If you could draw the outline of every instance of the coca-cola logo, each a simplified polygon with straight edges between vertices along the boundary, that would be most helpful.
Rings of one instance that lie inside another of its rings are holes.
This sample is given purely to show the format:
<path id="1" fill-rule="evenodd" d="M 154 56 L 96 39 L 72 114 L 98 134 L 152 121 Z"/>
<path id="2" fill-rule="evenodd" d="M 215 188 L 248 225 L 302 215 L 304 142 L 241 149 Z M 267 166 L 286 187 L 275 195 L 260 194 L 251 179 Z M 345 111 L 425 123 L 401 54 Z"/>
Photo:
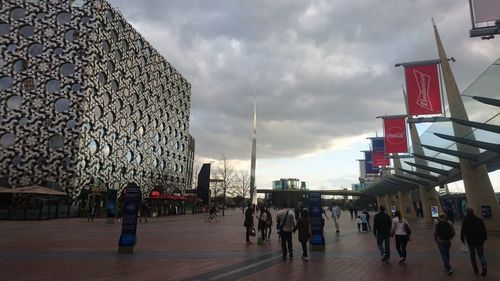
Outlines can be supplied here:
<path id="1" fill-rule="evenodd" d="M 405 132 L 399 127 L 392 127 L 387 130 L 385 138 L 386 138 L 387 142 L 394 145 L 398 145 L 404 142 Z"/>

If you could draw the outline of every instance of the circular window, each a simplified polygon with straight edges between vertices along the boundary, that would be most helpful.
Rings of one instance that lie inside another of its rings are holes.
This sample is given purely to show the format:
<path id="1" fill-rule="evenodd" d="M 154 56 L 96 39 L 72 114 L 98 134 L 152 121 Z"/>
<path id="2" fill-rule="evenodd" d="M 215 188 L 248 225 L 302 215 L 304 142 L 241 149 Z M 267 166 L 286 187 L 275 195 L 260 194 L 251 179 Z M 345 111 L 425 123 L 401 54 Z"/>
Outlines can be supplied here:
<path id="1" fill-rule="evenodd" d="M 19 31 L 20 31 L 20 33 L 23 37 L 28 38 L 32 37 L 34 34 L 34 27 L 30 25 L 25 25 L 21 27 Z"/>
<path id="2" fill-rule="evenodd" d="M 20 118 L 22 119 L 19 119 L 19 125 L 24 126 L 26 126 L 29 122 L 28 118 L 24 117 Z"/>
<path id="3" fill-rule="evenodd" d="M 1 36 L 5 35 L 9 33 L 11 28 L 11 25 L 7 23 L 0 23 L 0 36 Z"/>
<path id="4" fill-rule="evenodd" d="M 135 116 L 136 114 L 136 119 L 139 120 L 142 118 L 142 112 L 140 109 L 136 110 Z"/>
<path id="5" fill-rule="evenodd" d="M 138 152 L 136 159 L 137 164 L 141 164 L 142 162 L 142 155 L 139 153 Z"/>
<path id="6" fill-rule="evenodd" d="M 113 72 L 115 71 L 115 67 L 114 63 L 110 60 L 108 60 L 106 64 L 107 65 L 107 69 L 109 72 Z"/>
<path id="7" fill-rule="evenodd" d="M 168 137 L 166 136 L 164 136 L 163 141 L 164 144 L 166 145 L 168 142 Z"/>
<path id="8" fill-rule="evenodd" d="M 12 43 L 13 44 L 9 44 L 7 48 L 8 51 L 14 53 L 16 52 L 17 46 L 16 44 Z"/>
<path id="9" fill-rule="evenodd" d="M 71 91 L 79 92 L 81 89 L 81 85 L 76 83 L 74 84 L 73 84 L 71 88 L 73 90 Z"/>
<path id="10" fill-rule="evenodd" d="M 61 66 L 60 71 L 61 75 L 64 77 L 72 76 L 74 73 L 74 64 L 72 63 L 65 63 Z"/>
<path id="11" fill-rule="evenodd" d="M 74 129 L 76 126 L 76 121 L 72 119 L 68 121 L 67 120 L 66 126 L 70 129 Z"/>
<path id="12" fill-rule="evenodd" d="M 101 72 L 98 75 L 98 80 L 101 85 L 102 85 L 106 84 L 107 78 L 105 73 Z"/>
<path id="13" fill-rule="evenodd" d="M 33 43 L 35 44 L 31 44 L 28 49 L 28 52 L 30 56 L 35 57 L 40 55 L 44 52 L 43 51 L 44 46 L 42 44 L 38 43 Z"/>
<path id="14" fill-rule="evenodd" d="M 48 93 L 52 93 L 56 92 L 60 90 L 60 86 L 61 84 L 59 80 L 58 80 L 52 79 L 54 80 L 49 80 L 46 85 L 46 88 Z"/>
<path id="15" fill-rule="evenodd" d="M 138 130 L 139 135 L 141 135 L 141 137 L 144 133 L 144 127 L 142 126 L 140 126 Z"/>
<path id="16" fill-rule="evenodd" d="M 132 96 L 132 100 L 134 104 L 137 104 L 139 102 L 139 98 L 138 94 L 134 93 Z"/>
<path id="17" fill-rule="evenodd" d="M 109 53 L 109 52 L 111 49 L 111 47 L 108 41 L 107 40 L 103 40 L 102 43 L 102 49 L 103 49 L 105 53 Z"/>
<path id="18" fill-rule="evenodd" d="M 42 12 L 40 13 L 38 13 L 36 18 L 40 20 L 44 20 L 46 18 L 47 14 Z M 33 0 L 35 1 L 37 0 Z"/>
<path id="19" fill-rule="evenodd" d="M 88 146 L 89 149 L 92 154 L 95 154 L 97 152 L 98 148 L 98 144 L 95 140 L 91 140 Z"/>
<path id="20" fill-rule="evenodd" d="M 57 100 L 56 100 L 55 104 L 55 108 L 57 112 L 62 112 L 66 111 L 70 108 L 71 104 L 71 102 L 69 99 L 65 98 L 61 98 Z"/>
<path id="21" fill-rule="evenodd" d="M 23 101 L 23 97 L 19 96 L 12 96 L 8 98 L 7 103 L 7 107 L 12 110 L 17 110 L 21 108 Z"/>
<path id="22" fill-rule="evenodd" d="M 105 105 L 109 105 L 111 102 L 111 98 L 110 94 L 106 93 L 104 93 L 103 96 L 103 104 Z"/>
<path id="23" fill-rule="evenodd" d="M 119 89 L 119 85 L 117 81 L 116 80 L 112 80 L 111 83 L 111 87 L 112 91 L 116 93 L 118 90 Z"/>
<path id="24" fill-rule="evenodd" d="M 129 128 L 129 132 L 132 133 L 134 133 L 136 128 L 135 122 L 131 122 L 128 127 Z"/>
<path id="25" fill-rule="evenodd" d="M 158 132 L 155 136 L 156 143 L 157 142 L 161 141 L 160 140 L 160 135 Z"/>
<path id="26" fill-rule="evenodd" d="M 62 47 L 58 47 L 54 49 L 54 54 L 59 56 L 63 54 L 64 53 L 64 49 Z"/>
<path id="27" fill-rule="evenodd" d="M 114 53 L 115 61 L 120 61 L 122 57 L 122 53 L 118 50 L 114 50 L 116 51 Z"/>
<path id="28" fill-rule="evenodd" d="M 114 17 L 113 12 L 111 10 L 107 10 L 106 13 L 106 18 L 109 22 L 113 21 Z"/>
<path id="29" fill-rule="evenodd" d="M 52 136 L 51 136 L 48 141 L 48 146 L 53 149 L 59 149 L 63 147 L 64 145 L 64 137 L 60 135 L 56 134 Z"/>
<path id="30" fill-rule="evenodd" d="M 4 77 L 0 77 L 0 90 L 4 90 L 8 89 L 12 86 L 13 80 L 11 77 L 7 76 L 2 76 Z"/>
<path id="31" fill-rule="evenodd" d="M 112 42 L 117 42 L 118 40 L 118 34 L 115 30 L 111 30 L 110 35 Z"/>
<path id="32" fill-rule="evenodd" d="M 27 62 L 21 58 L 14 63 L 14 71 L 19 74 L 23 72 L 23 71 L 27 69 Z"/>
<path id="33" fill-rule="evenodd" d="M 116 99 L 114 103 L 116 110 L 121 110 L 123 105 L 121 100 L 120 99 Z"/>
<path id="34" fill-rule="evenodd" d="M 21 164 L 22 160 L 20 156 L 16 156 L 12 158 L 12 164 L 16 166 L 19 166 Z"/>
<path id="35" fill-rule="evenodd" d="M 103 111 L 101 107 L 100 106 L 97 106 L 94 108 L 94 112 L 93 110 L 95 118 L 97 119 L 101 118 Z"/>
<path id="36" fill-rule="evenodd" d="M 71 14 L 66 12 L 62 12 L 58 14 L 57 15 L 57 23 L 60 24 L 65 24 L 70 22 L 71 20 Z"/>
<path id="37" fill-rule="evenodd" d="M 107 116 L 106 114 L 106 118 L 109 124 L 113 124 L 115 119 L 115 115 L 111 112 L 108 112 Z"/>
<path id="38" fill-rule="evenodd" d="M 86 16 L 83 16 L 81 20 L 83 24 L 89 24 L 90 22 L 90 17 Z"/>
<path id="39" fill-rule="evenodd" d="M 126 40 L 122 40 L 122 51 L 126 52 L 128 49 L 128 44 Z"/>
<path id="40" fill-rule="evenodd" d="M 130 116 L 132 115 L 132 107 L 131 105 L 127 105 L 125 110 L 127 115 Z"/>
<path id="41" fill-rule="evenodd" d="M 63 166 L 65 169 L 69 169 L 71 164 L 71 162 L 70 158 L 67 157 L 62 160 Z"/>
<path id="42" fill-rule="evenodd" d="M 155 157 L 153 160 L 153 165 L 154 167 L 158 167 L 158 161 Z"/>
<path id="43" fill-rule="evenodd" d="M 106 157 L 110 155 L 111 154 L 111 150 L 110 146 L 106 144 L 106 145 L 103 146 L 102 151 L 103 155 Z"/>
<path id="44" fill-rule="evenodd" d="M 9 147 L 13 145 L 14 145 L 16 137 L 15 134 L 11 133 L 4 133 L 0 138 L 0 145 L 4 147 L 5 148 Z"/>
<path id="45" fill-rule="evenodd" d="M 125 155 L 127 162 L 131 162 L 133 158 L 133 155 L 131 151 L 129 151 L 131 150 L 127 151 L 126 156 Z"/>
<path id="46" fill-rule="evenodd" d="M 65 39 L 69 42 L 71 43 L 78 39 L 78 34 L 77 30 L 73 29 L 69 29 L 65 34 Z"/>

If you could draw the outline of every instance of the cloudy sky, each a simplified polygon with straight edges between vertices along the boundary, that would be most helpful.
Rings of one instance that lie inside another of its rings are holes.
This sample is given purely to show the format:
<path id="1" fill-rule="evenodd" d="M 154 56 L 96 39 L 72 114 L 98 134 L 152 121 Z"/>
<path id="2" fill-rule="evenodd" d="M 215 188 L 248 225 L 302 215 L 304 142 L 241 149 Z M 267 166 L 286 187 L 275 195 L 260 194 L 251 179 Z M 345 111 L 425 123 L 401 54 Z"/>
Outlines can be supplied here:
<path id="1" fill-rule="evenodd" d="M 208 162 L 226 157 L 238 168 L 250 169 L 252 115 L 254 98 L 257 103 L 257 187 L 270 189 L 272 180 L 291 177 L 307 181 L 310 188 L 332 188 L 349 187 L 359 176 L 357 160 L 362 157 L 360 151 L 368 148 L 366 137 L 382 132 L 381 121 L 374 117 L 385 114 L 402 114 L 404 109 L 401 87 L 403 80 L 402 69 L 393 67 L 398 62 L 432 59 L 437 57 L 431 18 L 435 17 L 447 54 L 458 59 L 452 66 L 460 90 L 464 89 L 500 55 L 499 40 L 485 40 L 467 37 L 471 26 L 468 0 L 387 0 L 383 1 L 363 0 L 197 0 L 110 0 L 111 4 L 119 9 L 127 20 L 192 84 L 192 95 L 190 131 L 196 140 L 196 161 Z"/>

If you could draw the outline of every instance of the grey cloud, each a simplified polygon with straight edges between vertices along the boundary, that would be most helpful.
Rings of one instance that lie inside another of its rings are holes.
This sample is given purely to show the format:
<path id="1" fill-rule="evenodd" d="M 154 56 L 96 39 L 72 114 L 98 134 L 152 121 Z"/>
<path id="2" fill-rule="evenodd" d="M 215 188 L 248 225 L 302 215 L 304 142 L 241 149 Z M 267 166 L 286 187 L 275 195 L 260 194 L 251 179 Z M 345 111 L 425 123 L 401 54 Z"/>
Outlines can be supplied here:
<path id="1" fill-rule="evenodd" d="M 345 0 L 341 1 L 250 1 L 186 1 L 182 0 L 152 1 L 112 0 L 112 4 L 118 6 L 124 15 L 192 84 L 191 131 L 197 142 L 196 154 L 202 157 L 217 157 L 224 153 L 228 158 L 247 159 L 250 153 L 253 100 L 258 99 L 258 155 L 265 158 L 294 156 L 328 148 L 335 138 L 360 135 L 382 129 L 380 121 L 374 118 L 379 115 L 404 113 L 401 85 L 404 81 L 402 69 L 394 68 L 396 62 L 436 58 L 437 54 L 430 18 L 435 15 L 448 55 L 459 60 L 452 66 L 462 89 L 499 54 L 487 54 L 475 51 L 480 47 L 475 39 L 467 38 L 470 24 L 467 1 L 443 0 L 400 1 Z"/>

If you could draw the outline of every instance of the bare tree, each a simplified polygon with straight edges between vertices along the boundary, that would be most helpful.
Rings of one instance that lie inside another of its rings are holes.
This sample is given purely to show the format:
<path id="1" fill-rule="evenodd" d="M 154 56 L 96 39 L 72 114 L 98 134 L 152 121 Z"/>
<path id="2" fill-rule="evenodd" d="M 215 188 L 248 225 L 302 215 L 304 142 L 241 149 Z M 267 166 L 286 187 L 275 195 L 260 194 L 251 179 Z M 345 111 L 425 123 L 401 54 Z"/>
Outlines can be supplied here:
<path id="1" fill-rule="evenodd" d="M 221 180 L 220 185 L 223 197 L 223 211 L 222 215 L 224 216 L 225 214 L 226 200 L 226 195 L 233 185 L 235 180 L 235 172 L 233 168 L 230 164 L 228 159 L 224 156 L 223 157 L 220 163 L 215 170 L 215 172 L 217 179 Z"/>
<path id="2" fill-rule="evenodd" d="M 243 201 L 243 203 L 245 199 L 250 192 L 250 178 L 248 170 L 240 170 L 236 173 L 235 178 L 234 188 L 230 191 L 232 191 L 232 195 L 237 197 L 241 197 Z"/>

